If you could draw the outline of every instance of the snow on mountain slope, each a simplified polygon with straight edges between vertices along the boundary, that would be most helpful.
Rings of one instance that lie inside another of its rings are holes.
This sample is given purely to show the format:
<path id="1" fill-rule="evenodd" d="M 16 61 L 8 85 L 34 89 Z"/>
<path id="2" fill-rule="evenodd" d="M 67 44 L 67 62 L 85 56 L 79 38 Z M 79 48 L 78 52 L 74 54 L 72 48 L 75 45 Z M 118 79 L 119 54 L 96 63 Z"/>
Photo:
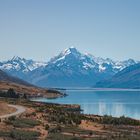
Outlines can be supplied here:
<path id="1" fill-rule="evenodd" d="M 27 60 L 23 58 L 17 57 L 19 56 L 14 56 L 12 59 L 7 61 L 1 62 L 0 67 L 0 69 L 7 70 L 7 71 L 10 70 L 10 71 L 12 70 L 21 71 L 26 73 L 35 69 L 42 66 L 46 66 L 46 63 L 42 62 L 38 62 L 31 60 Z"/>
<path id="2" fill-rule="evenodd" d="M 136 64 L 137 62 L 132 59 L 131 59 L 124 61 L 113 61 L 112 59 L 108 58 L 104 59 L 100 57 L 96 57 L 90 54 L 83 54 L 79 52 L 76 48 L 72 47 L 69 48 L 62 52 L 57 56 L 51 59 L 48 63 L 49 64 L 53 64 L 51 63 L 56 64 L 57 62 L 57 66 L 60 66 L 66 63 L 77 63 L 78 61 L 80 62 L 80 66 L 86 69 L 92 69 L 94 68 L 98 70 L 98 72 L 103 72 L 109 69 L 112 69 L 113 72 L 116 73 L 121 70 L 128 66 Z"/>
<path id="3" fill-rule="evenodd" d="M 83 54 L 79 52 L 76 48 L 72 47 L 71 47 L 67 49 L 61 52 L 61 53 L 50 60 L 45 67 L 36 69 L 31 72 L 31 77 L 33 77 L 31 82 L 38 85 L 43 86 L 70 86 L 88 86 L 92 85 L 98 81 L 106 78 L 111 77 L 118 72 L 129 65 L 132 65 L 136 63 L 134 60 L 132 61 L 129 60 L 120 62 L 118 61 L 114 61 L 110 59 L 109 58 L 105 59 L 99 57 L 95 57 L 90 54 Z"/>
<path id="4" fill-rule="evenodd" d="M 109 79 L 105 80 L 102 80 L 98 82 L 94 85 L 94 87 L 103 88 L 127 88 L 136 89 L 140 89 L 140 63 L 137 63 L 137 64 L 126 67 L 126 68 L 119 72 Z M 132 60 L 128 61 L 131 62 L 131 61 Z"/>
<path id="5" fill-rule="evenodd" d="M 20 78 L 24 80 L 27 80 L 28 73 L 40 67 L 46 66 L 47 64 L 43 62 L 38 62 L 31 60 L 27 60 L 23 58 L 17 57 L 19 56 L 14 56 L 11 60 L 5 61 L 0 63 L 0 69 L 1 69 L 6 72 L 13 76 L 19 77 Z"/>
<path id="6" fill-rule="evenodd" d="M 3 62 L 0 63 L 0 69 L 1 69 L 11 74 L 11 75 L 19 77 L 32 83 L 41 86 L 90 86 L 99 81 L 113 76 L 115 74 L 128 66 L 136 64 L 138 62 L 131 59 L 124 61 L 115 61 L 109 58 L 104 59 L 100 57 L 96 57 L 90 54 L 85 53 L 80 53 L 76 48 L 72 47 L 70 47 L 51 59 L 50 60 L 49 62 L 38 62 L 31 60 L 27 60 L 23 58 L 18 57 L 14 57 L 10 60 Z"/>

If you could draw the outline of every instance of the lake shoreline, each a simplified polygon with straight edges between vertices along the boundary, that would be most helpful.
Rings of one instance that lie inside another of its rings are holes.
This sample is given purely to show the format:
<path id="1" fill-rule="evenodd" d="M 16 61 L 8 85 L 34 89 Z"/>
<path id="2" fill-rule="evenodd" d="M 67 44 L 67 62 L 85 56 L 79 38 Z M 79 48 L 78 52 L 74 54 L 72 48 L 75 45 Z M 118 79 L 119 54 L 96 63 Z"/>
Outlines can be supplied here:
<path id="1" fill-rule="evenodd" d="M 140 91 L 140 89 L 135 89 L 121 88 L 66 88 L 66 90 L 80 90 L 78 91 L 83 90 L 96 91 Z"/>
<path id="2" fill-rule="evenodd" d="M 5 138 L 5 134 L 3 131 L 4 129 L 8 130 L 5 132 L 8 133 L 7 138 L 11 137 L 11 133 L 15 130 L 22 136 L 20 137 L 25 137 L 27 133 L 28 134 L 31 134 L 31 132 L 38 134 L 37 138 L 41 140 L 45 138 L 50 139 L 48 138 L 53 138 L 50 140 L 55 140 L 55 137 L 61 139 L 67 137 L 77 138 L 81 140 L 84 140 L 86 137 L 88 140 L 92 140 L 96 138 L 100 140 L 104 140 L 102 139 L 108 140 L 115 137 L 118 138 L 130 138 L 131 135 L 135 138 L 134 134 L 139 138 L 140 134 L 139 136 L 140 121 L 129 118 L 123 116 L 119 118 L 117 118 L 109 116 L 89 115 L 83 114 L 74 109 L 79 109 L 80 105 L 64 105 L 51 103 L 33 102 L 28 100 L 22 99 L 22 100 L 12 99 L 9 98 L 8 100 L 2 99 L 0 99 L 8 103 L 10 102 L 15 105 L 20 105 L 26 107 L 26 111 L 22 114 L 16 117 L 13 117 L 5 121 L 0 122 L 1 123 L 0 128 L 1 137 Z M 72 139 L 68 139 L 66 140 L 71 140 Z M 128 133 L 125 132 L 127 131 Z"/>
<path id="3" fill-rule="evenodd" d="M 139 109 L 140 105 L 138 101 L 139 101 L 140 97 L 139 91 L 130 91 L 122 90 L 112 91 L 104 90 L 106 91 L 94 90 L 67 90 L 68 97 L 67 95 L 66 98 L 62 97 L 58 98 L 50 98 L 52 99 L 44 98 L 36 98 L 31 100 L 33 101 L 47 103 L 51 103 L 65 105 L 65 104 L 70 105 L 75 104 L 80 105 L 81 109 L 83 114 L 96 115 L 102 116 L 105 115 L 110 115 L 114 117 L 117 117 L 124 116 L 136 119 L 140 120 L 139 119 L 140 113 Z M 134 112 L 132 113 L 130 115 L 130 112 Z"/>
<path id="4" fill-rule="evenodd" d="M 84 110 L 82 110 L 80 105 L 78 104 L 67 104 L 53 103 L 48 102 L 34 101 L 30 100 L 30 102 L 31 102 L 44 105 L 50 105 L 64 107 L 68 109 L 72 109 L 74 111 L 78 112 L 82 115 L 91 119 L 93 118 L 97 118 L 95 117 L 99 118 L 103 118 L 105 116 L 118 119 L 122 117 L 123 117 L 134 120 L 139 121 L 140 121 L 140 119 L 138 119 L 130 117 L 123 115 L 118 117 L 110 115 L 105 114 L 105 115 L 91 114 L 86 114 L 81 112 Z"/>

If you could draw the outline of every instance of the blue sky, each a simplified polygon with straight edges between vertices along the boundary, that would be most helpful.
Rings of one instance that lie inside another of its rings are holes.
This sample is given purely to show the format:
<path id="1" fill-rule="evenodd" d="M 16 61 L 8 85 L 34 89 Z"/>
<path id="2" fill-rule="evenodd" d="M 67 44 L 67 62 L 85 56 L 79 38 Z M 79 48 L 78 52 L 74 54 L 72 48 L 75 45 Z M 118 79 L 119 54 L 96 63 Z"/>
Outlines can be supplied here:
<path id="1" fill-rule="evenodd" d="M 41 60 L 46 61 L 66 48 L 74 46 L 82 52 L 88 52 L 96 56 L 100 56 L 105 58 L 108 57 L 118 60 L 123 60 L 128 58 L 132 58 L 140 60 L 140 7 L 140 0 L 21 0 L 0 0 L 0 60 L 8 59 L 15 55 L 27 58 L 31 58 L 37 60 Z"/>

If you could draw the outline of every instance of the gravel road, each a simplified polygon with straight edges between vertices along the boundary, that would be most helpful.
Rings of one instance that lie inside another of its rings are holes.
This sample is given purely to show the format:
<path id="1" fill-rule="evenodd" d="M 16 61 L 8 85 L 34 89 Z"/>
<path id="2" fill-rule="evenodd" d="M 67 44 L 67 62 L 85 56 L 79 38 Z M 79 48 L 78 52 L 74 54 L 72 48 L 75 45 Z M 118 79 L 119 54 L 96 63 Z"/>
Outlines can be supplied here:
<path id="1" fill-rule="evenodd" d="M 16 116 L 26 111 L 26 108 L 22 106 L 16 105 L 9 105 L 7 106 L 12 107 L 16 109 L 16 112 L 13 113 L 0 116 L 1 119 L 6 118 L 13 116 Z"/>

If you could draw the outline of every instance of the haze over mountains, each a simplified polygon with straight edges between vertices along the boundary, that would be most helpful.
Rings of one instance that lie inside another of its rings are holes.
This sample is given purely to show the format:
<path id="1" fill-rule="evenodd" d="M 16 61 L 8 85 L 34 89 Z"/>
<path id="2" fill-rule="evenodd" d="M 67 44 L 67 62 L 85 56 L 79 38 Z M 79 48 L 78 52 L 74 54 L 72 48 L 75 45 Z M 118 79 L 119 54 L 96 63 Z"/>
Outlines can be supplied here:
<path id="1" fill-rule="evenodd" d="M 138 63 L 139 62 L 132 59 L 131 59 L 124 61 L 112 61 L 114 60 L 108 58 L 104 59 L 100 57 L 96 57 L 90 54 L 84 54 L 79 52 L 76 48 L 72 47 L 70 47 L 59 54 L 53 58 L 48 62 L 38 62 L 31 60 L 27 60 L 23 58 L 18 57 L 14 57 L 10 60 L 2 62 L 0 62 L 0 69 L 1 69 L 14 76 L 16 76 L 33 84 L 44 87 L 89 87 L 94 85 L 98 82 L 110 78 L 125 68 Z"/>
<path id="2" fill-rule="evenodd" d="M 8 75 L 7 73 L 1 70 L 0 71 L 0 81 L 11 83 L 14 83 L 26 86 L 32 86 L 32 85 L 28 83 L 23 80 L 19 79 L 19 78 Z"/>
<path id="3" fill-rule="evenodd" d="M 133 65 L 126 68 L 114 75 L 113 77 L 106 80 L 102 80 L 102 81 L 96 83 L 95 87 L 99 87 L 112 88 L 131 88 L 135 89 L 140 88 L 140 63 Z"/>

